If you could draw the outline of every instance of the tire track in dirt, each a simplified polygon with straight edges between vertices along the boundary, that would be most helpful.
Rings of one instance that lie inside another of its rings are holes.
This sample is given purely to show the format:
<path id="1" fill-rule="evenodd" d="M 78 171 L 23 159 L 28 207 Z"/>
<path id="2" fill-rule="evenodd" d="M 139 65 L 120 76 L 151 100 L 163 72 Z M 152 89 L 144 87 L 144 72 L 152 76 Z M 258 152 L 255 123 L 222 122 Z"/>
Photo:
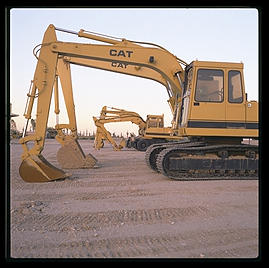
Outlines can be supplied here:
<path id="1" fill-rule="evenodd" d="M 65 197 L 69 199 L 70 200 L 79 200 L 84 201 L 91 200 L 108 199 L 118 197 L 130 197 L 135 196 L 133 197 L 139 196 L 137 197 L 158 195 L 158 193 L 152 193 L 147 191 L 143 189 L 125 190 L 105 191 L 93 192 L 85 191 L 85 188 L 81 187 L 81 193 L 77 194 L 78 193 L 72 193 L 69 191 L 64 191 L 64 190 L 60 193 L 54 189 L 54 191 L 51 191 L 49 194 L 47 193 L 38 192 L 38 199 L 43 201 L 47 200 L 47 202 L 51 200 L 60 200 L 65 198 Z M 17 201 L 30 200 L 33 198 L 33 194 L 29 193 L 30 194 L 24 194 L 14 198 L 14 201 Z"/>
<path id="2" fill-rule="evenodd" d="M 179 257 L 187 257 L 192 256 L 201 257 L 205 257 L 209 254 L 214 257 L 214 252 L 219 255 L 220 253 L 223 257 L 231 255 L 229 247 L 232 245 L 234 252 L 234 256 L 238 255 L 246 250 L 246 246 L 253 244 L 253 240 L 257 239 L 252 228 L 243 230 L 244 236 L 237 235 L 242 232 L 242 229 L 238 230 L 234 229 L 226 230 L 219 229 L 212 231 L 203 230 L 202 236 L 195 231 L 181 233 L 156 235 L 131 236 L 122 238 L 118 237 L 105 239 L 65 241 L 58 244 L 25 244 L 22 246 L 15 246 L 15 250 L 20 251 L 28 252 L 25 257 L 31 257 L 32 250 L 40 249 L 35 253 L 35 257 L 61 257 L 63 251 L 66 258 L 122 258 L 155 256 L 156 257 L 175 257 L 177 253 Z M 216 243 L 221 236 L 221 241 L 220 245 L 216 247 Z"/>
<path id="3" fill-rule="evenodd" d="M 173 208 L 161 208 L 134 210 L 119 210 L 90 213 L 92 212 L 74 214 L 70 213 L 51 215 L 40 213 L 34 214 L 33 212 L 30 218 L 29 216 L 23 218 L 20 222 L 13 221 L 12 228 L 14 230 L 24 230 L 41 229 L 44 231 L 67 231 L 71 228 L 74 228 L 79 231 L 84 231 L 91 230 L 94 228 L 98 228 L 126 224 L 144 224 L 165 223 L 169 223 L 175 221 L 183 221 L 188 219 L 193 216 L 204 216 L 209 213 L 208 209 L 200 206 L 201 207 Z"/>

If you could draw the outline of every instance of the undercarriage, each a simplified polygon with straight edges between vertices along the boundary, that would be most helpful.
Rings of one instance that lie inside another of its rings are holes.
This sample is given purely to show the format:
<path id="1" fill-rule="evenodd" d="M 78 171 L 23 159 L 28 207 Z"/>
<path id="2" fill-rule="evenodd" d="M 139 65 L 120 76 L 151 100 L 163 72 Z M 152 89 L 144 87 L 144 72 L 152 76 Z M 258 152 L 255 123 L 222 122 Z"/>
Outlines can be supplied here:
<path id="1" fill-rule="evenodd" d="M 201 179 L 205 180 L 210 179 L 258 179 L 259 154 L 257 145 L 243 144 L 210 144 L 210 142 L 202 141 L 189 141 L 153 145 L 149 147 L 146 153 L 146 161 L 148 166 L 154 170 L 170 178 L 178 180 L 196 180 Z"/>

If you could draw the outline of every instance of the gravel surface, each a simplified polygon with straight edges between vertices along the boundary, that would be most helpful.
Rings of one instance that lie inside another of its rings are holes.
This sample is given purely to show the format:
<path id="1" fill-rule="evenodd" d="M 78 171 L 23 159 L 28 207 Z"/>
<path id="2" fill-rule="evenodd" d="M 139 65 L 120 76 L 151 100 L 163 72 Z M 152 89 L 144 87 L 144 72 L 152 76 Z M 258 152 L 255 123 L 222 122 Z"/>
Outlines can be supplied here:
<path id="1" fill-rule="evenodd" d="M 258 246 L 258 180 L 175 181 L 155 172 L 148 168 L 145 162 L 145 153 L 126 148 L 121 151 L 115 152 L 109 144 L 99 151 L 93 150 L 93 142 L 84 140 L 79 141 L 85 153 L 90 153 L 98 159 L 97 168 L 91 169 L 65 170 L 73 175 L 67 179 L 44 183 L 26 183 L 20 177 L 18 172 L 22 147 L 16 140 L 12 140 L 10 150 L 11 155 L 10 164 L 10 190 L 10 253 L 12 258 L 255 258 L 259 257 Z M 42 153 L 46 159 L 59 168 L 56 158 L 57 149 L 61 146 L 54 140 L 46 140 L 45 147 Z"/>

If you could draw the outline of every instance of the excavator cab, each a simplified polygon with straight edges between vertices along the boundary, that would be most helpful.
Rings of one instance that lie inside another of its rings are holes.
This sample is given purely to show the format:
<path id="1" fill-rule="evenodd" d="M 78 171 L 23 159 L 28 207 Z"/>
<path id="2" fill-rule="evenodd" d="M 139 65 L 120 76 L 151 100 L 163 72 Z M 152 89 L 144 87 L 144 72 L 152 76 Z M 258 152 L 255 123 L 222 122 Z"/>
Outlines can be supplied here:
<path id="1" fill-rule="evenodd" d="M 146 128 L 163 128 L 164 126 L 164 115 L 147 115 L 147 121 Z"/>
<path id="2" fill-rule="evenodd" d="M 240 137 L 253 138 L 258 137 L 258 103 L 255 101 L 248 101 L 246 97 L 243 76 L 243 63 L 231 63 L 198 61 L 194 61 L 186 67 L 185 76 L 185 86 L 182 101 L 180 123 L 180 134 L 187 136 L 205 136 L 218 137 L 222 136 L 229 137 Z"/>

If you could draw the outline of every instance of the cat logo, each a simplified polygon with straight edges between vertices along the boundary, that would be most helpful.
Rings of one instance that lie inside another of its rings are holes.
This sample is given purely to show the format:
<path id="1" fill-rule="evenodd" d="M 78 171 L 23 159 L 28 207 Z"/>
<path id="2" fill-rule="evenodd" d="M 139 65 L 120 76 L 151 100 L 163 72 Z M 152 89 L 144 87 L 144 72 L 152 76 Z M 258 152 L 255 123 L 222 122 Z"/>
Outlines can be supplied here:
<path id="1" fill-rule="evenodd" d="M 125 68 L 126 69 L 128 64 L 126 63 L 119 62 L 113 61 L 111 64 L 112 68 L 113 67 Z"/>
<path id="2" fill-rule="evenodd" d="M 134 52 L 132 51 L 128 51 L 128 50 L 126 51 L 122 50 L 110 49 L 110 56 L 125 57 L 126 57 L 130 58 L 132 53 Z"/>

